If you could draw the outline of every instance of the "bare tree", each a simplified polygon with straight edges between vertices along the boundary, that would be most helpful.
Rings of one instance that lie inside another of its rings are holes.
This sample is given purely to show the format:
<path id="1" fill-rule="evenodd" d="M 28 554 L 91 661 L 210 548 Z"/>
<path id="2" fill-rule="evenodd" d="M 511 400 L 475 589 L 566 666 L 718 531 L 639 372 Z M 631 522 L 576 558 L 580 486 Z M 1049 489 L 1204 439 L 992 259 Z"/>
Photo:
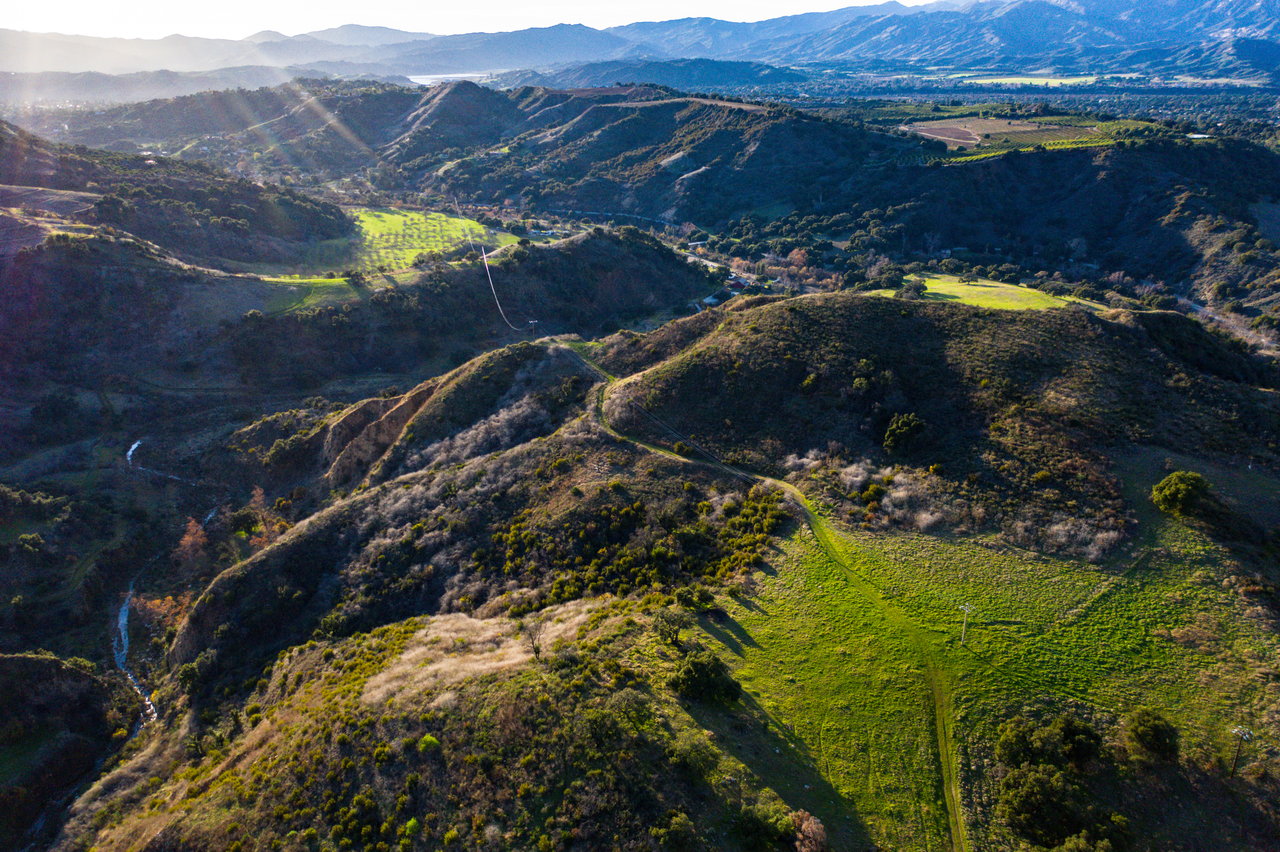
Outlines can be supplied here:
<path id="1" fill-rule="evenodd" d="M 547 620 L 542 617 L 535 617 L 528 619 L 522 619 L 516 623 L 535 659 L 540 659 L 542 648 L 542 639 L 547 627 Z"/>

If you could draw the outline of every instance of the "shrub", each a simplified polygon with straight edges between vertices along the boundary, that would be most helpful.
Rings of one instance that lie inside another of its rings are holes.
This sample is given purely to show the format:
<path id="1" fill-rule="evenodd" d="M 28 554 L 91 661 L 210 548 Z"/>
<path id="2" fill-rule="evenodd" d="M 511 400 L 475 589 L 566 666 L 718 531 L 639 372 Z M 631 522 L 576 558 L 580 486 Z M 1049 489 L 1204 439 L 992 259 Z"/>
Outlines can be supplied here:
<path id="1" fill-rule="evenodd" d="M 1150 708 L 1138 708 L 1129 715 L 1125 724 L 1125 742 L 1131 753 L 1137 756 L 1160 761 L 1172 761 L 1177 759 L 1179 748 L 1178 743 L 1179 737 L 1177 729 L 1158 712 Z"/>
<path id="2" fill-rule="evenodd" d="M 925 427 L 925 423 L 916 413 L 894 414 L 883 440 L 883 447 L 890 452 L 901 449 L 906 449 Z"/>
<path id="3" fill-rule="evenodd" d="M 1158 509 L 1166 513 L 1181 517 L 1193 514 L 1208 494 L 1210 486 L 1206 478 L 1195 472 L 1178 470 L 1171 473 L 1152 488 L 1151 499 Z"/>
<path id="4" fill-rule="evenodd" d="M 689 777 L 695 779 L 703 778 L 715 768 L 719 761 L 719 754 L 703 733 L 686 730 L 681 732 L 668 747 L 668 752 L 671 763 L 681 770 Z"/>

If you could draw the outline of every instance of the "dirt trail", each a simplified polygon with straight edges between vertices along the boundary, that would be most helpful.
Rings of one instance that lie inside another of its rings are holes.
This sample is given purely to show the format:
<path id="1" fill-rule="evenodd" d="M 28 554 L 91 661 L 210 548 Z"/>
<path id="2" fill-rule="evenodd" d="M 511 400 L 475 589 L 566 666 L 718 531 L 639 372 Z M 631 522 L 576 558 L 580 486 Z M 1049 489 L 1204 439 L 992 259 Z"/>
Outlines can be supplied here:
<path id="1" fill-rule="evenodd" d="M 938 759 L 953 852 L 966 852 L 969 848 L 962 806 L 957 757 L 955 753 L 953 704 L 949 677 L 938 661 L 938 640 L 942 637 L 917 624 L 899 608 L 886 599 L 879 589 L 860 573 L 847 551 L 847 541 L 795 486 L 780 480 L 740 470 L 722 462 L 710 452 L 643 408 L 636 406 L 636 410 L 705 456 L 705 460 L 689 458 L 617 431 L 605 420 L 603 406 L 606 389 L 618 380 L 571 347 L 567 347 L 584 367 L 604 382 L 597 397 L 593 415 L 598 424 L 613 437 L 654 453 L 686 463 L 709 466 L 735 477 L 757 483 L 767 484 L 780 490 L 799 508 L 819 544 L 830 559 L 843 569 L 851 585 L 864 597 L 874 603 L 884 616 L 912 646 L 923 664 L 924 678 L 932 697 L 932 710 Z"/>

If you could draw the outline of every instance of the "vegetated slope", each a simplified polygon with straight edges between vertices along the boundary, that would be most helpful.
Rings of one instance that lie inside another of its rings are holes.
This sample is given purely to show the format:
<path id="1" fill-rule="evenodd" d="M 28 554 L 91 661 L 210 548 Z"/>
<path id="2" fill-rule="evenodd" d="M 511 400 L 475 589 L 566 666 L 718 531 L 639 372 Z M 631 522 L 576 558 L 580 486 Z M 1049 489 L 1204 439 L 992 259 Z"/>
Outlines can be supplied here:
<path id="1" fill-rule="evenodd" d="M 164 717 L 118 771 L 79 800 L 56 848 L 156 845 L 179 849 L 332 839 L 358 844 L 659 848 L 786 848 L 824 832 L 838 849 L 871 842 L 923 849 L 975 830 L 984 848 L 1017 842 L 997 816 L 991 754 L 999 719 L 1024 707 L 1083 712 L 1110 731 L 1140 686 L 1163 700 L 1195 680 L 1205 659 L 1171 641 L 1145 647 L 1151 623 L 1179 628 L 1211 597 L 1234 626 L 1243 605 L 1272 605 L 1260 581 L 1238 594 L 1218 580 L 1245 577 L 1242 564 L 1218 564 L 1209 583 L 1188 578 L 1226 555 L 1192 533 L 1141 527 L 1153 576 L 1130 578 L 1128 553 L 1099 569 L 1072 560 L 987 550 L 974 540 L 846 533 L 818 515 L 778 553 L 774 537 L 787 531 L 778 494 L 713 465 L 679 458 L 687 438 L 743 464 L 794 471 L 821 511 L 874 529 L 929 492 L 929 476 L 968 489 L 961 496 L 997 517 L 1003 499 L 1104 519 L 1109 509 L 1151 520 L 1130 473 L 1106 468 L 1126 450 L 1182 437 L 1180 449 L 1224 460 L 1245 445 L 1268 470 L 1275 467 L 1275 404 L 1253 385 L 1275 376 L 1180 316 L 1007 312 L 842 295 L 753 301 L 581 349 L 624 378 L 606 389 L 600 421 L 598 374 L 552 341 L 498 349 L 405 393 L 313 415 L 271 452 L 293 464 L 291 477 L 262 472 L 270 490 L 206 525 L 206 538 L 178 558 L 198 571 L 219 570 L 180 625 L 157 674 Z M 1165 801 L 1231 795 L 1223 779 L 1170 765 L 1154 780 L 1110 750 L 1091 771 L 1096 785 L 1064 824 L 1089 830 L 1120 808 L 1141 831 L 1159 823 L 1134 800 L 1167 781 Z M 1272 837 L 1263 781 L 1250 781 L 1230 812 L 1246 817 L 1249 838 Z M 1199 766 L 1218 758 L 1207 732 L 1218 705 L 1184 709 Z M 1221 657 L 1212 700 L 1258 678 L 1234 652 Z M 975 654 L 946 640 L 958 627 L 952 588 L 986 608 L 968 627 Z M 251 457 L 291 417 L 245 429 L 230 448 Z M 1027 543 L 1069 551 L 1084 542 L 1058 522 Z M 683 636 L 672 603 L 694 612 L 712 605 L 714 591 L 728 596 Z M 740 700 L 713 648 L 753 690 Z M 627 401 L 633 397 L 681 433 L 659 429 Z M 894 417 L 906 404 L 926 420 L 921 431 Z M 897 436 L 888 452 L 876 427 L 881 417 Z M 802 630 L 769 630 L 766 610 Z M 1136 795 L 1107 800 L 1113 782 Z M 964 522 L 979 531 L 986 521 L 974 510 Z M 765 558 L 771 573 L 742 578 Z M 654 452 L 631 432 L 677 452 Z M 1202 825 L 1186 837 L 1220 837 Z"/>
<path id="2" fill-rule="evenodd" d="M 578 91 L 525 88 L 501 92 L 457 82 L 415 94 L 393 87 L 330 87 L 312 97 L 274 89 L 252 94 L 250 113 L 272 127 L 269 138 L 240 133 L 223 145 L 258 147 L 262 164 L 315 177 L 362 170 L 380 186 L 565 212 L 582 211 L 712 226 L 754 211 L 763 221 L 792 209 L 797 217 L 833 221 L 843 214 L 880 222 L 876 240 L 858 239 L 848 252 L 921 252 L 957 247 L 1039 268 L 1046 264 L 1093 263 L 1099 279 L 1118 272 L 1209 301 L 1268 294 L 1278 278 L 1274 245 L 1265 239 L 1249 206 L 1266 198 L 1267 188 L 1280 179 L 1280 157 L 1260 146 L 1237 140 L 1190 140 L 1163 133 L 1154 138 L 1121 139 L 1093 149 L 1029 151 L 945 168 L 922 165 L 921 145 L 842 123 L 766 106 L 685 96 L 649 87 Z M 135 107 L 142 128 L 191 121 L 171 103 Z M 768 248 L 747 245 L 735 254 L 757 258 Z M 208 95 L 210 112 L 229 114 L 229 106 Z M 814 241 L 844 236 L 835 230 L 815 236 Z"/>
<path id="3" fill-rule="evenodd" d="M 999 528 L 1007 539 L 1021 545 L 1100 558 L 1126 536 L 1131 522 L 1113 476 L 1110 456 L 1133 442 L 1217 458 L 1244 452 L 1275 460 L 1278 413 L 1272 393 L 1256 390 L 1254 383 L 1275 387 L 1279 378 L 1272 367 L 1175 313 L 1117 313 L 1105 319 L 1081 310 L 1007 312 L 841 294 L 743 306 L 724 314 L 724 322 L 705 336 L 671 345 L 627 335 L 611 339 L 600 362 L 613 373 L 634 375 L 611 392 L 606 411 L 620 428 L 670 443 L 631 403 L 640 404 L 702 446 L 733 462 L 781 476 L 791 473 L 842 507 L 848 519 L 872 526 Z M 893 468 L 893 487 L 873 486 L 875 469 Z"/>
<path id="4" fill-rule="evenodd" d="M 310 288 L 321 288 L 328 282 L 287 284 L 220 276 L 178 265 L 157 249 L 127 236 L 57 237 L 0 263 L 0 374 L 12 389 L 2 449 L 6 454 L 83 437 L 104 426 L 145 428 L 153 381 L 168 386 L 295 394 L 299 399 L 331 380 L 402 371 L 439 370 L 455 364 L 499 341 L 522 337 L 535 319 L 539 333 L 604 333 L 641 318 L 686 310 L 689 301 L 702 298 L 713 286 L 705 271 L 649 238 L 630 230 L 619 233 L 592 233 L 547 247 L 513 246 L 491 260 L 494 288 L 516 331 L 504 322 L 483 266 L 476 261 L 456 267 L 440 262 L 391 287 L 381 280 L 353 289 L 345 303 L 305 307 Z M 33 423 L 30 406 L 59 388 L 90 391 L 75 405 L 52 406 Z M 109 404 L 98 394 L 106 388 L 138 395 Z"/>
<path id="5" fill-rule="evenodd" d="M 779 797 L 755 778 L 721 791 L 701 780 L 718 756 L 664 684 L 684 656 L 654 645 L 622 609 L 578 599 L 682 586 L 700 577 L 727 577 L 754 561 L 783 519 L 775 498 L 649 453 L 605 434 L 586 415 L 593 397 L 589 373 L 565 350 L 525 343 L 491 353 L 388 403 L 390 410 L 371 423 L 368 402 L 326 422 L 318 451 L 340 463 L 357 454 L 356 481 L 369 472 L 377 483 L 290 525 L 278 514 L 304 504 L 300 492 L 271 508 L 263 500 L 243 514 L 264 511 L 254 556 L 223 571 L 192 609 L 171 646 L 172 686 L 159 701 L 171 712 L 138 759 L 189 790 L 185 813 L 134 810 L 140 789 L 122 775 L 81 802 L 64 840 L 97 835 L 98 846 L 150 841 L 186 849 L 240 839 L 225 809 L 240 812 L 239 825 L 282 836 L 295 828 L 369 843 L 402 838 L 410 845 L 505 834 L 516 847 L 577 842 L 639 848 L 676 842 L 735 848 L 795 834 Z M 227 801 L 223 783 L 197 793 L 187 782 L 210 774 L 228 779 L 221 761 L 234 752 L 236 764 L 289 767 L 248 802 Z M 285 693 L 245 691 L 277 652 L 288 647 L 308 662 L 279 683 L 301 702 L 287 712 Z M 354 759 L 317 786 L 338 763 L 269 727 L 245 734 L 284 710 L 304 740 L 320 734 Z M 366 718 L 386 728 L 395 751 L 367 761 L 356 723 Z M 222 560 L 243 518 L 210 524 L 206 559 Z M 557 641 L 592 637 L 602 644 L 557 655 L 555 681 L 529 663 L 556 653 Z M 333 649 L 368 661 L 367 678 L 338 672 Z M 692 676 L 692 688 L 731 686 L 713 666 Z M 111 800 L 117 821 L 80 822 Z M 435 656 L 436 634 L 451 649 L 432 670 L 417 666 Z M 394 637 L 386 656 L 365 642 Z M 627 717 L 620 728 L 601 712 L 607 706 Z M 194 709 L 188 735 L 173 723 Z M 318 690 L 305 699 L 294 691 L 306 680 Z M 531 623 L 556 619 L 538 640 Z M 537 611 L 521 629 L 509 616 Z M 699 842 L 694 821 L 718 839 Z M 305 650 L 314 635 L 330 652 Z M 377 445 L 391 449 L 378 464 Z M 613 695 L 629 683 L 636 694 Z M 291 815 L 274 812 L 287 799 Z"/>
<path id="6" fill-rule="evenodd" d="M 467 158 L 422 177 L 425 189 L 461 193 L 483 201 L 519 198 L 536 207 L 635 215 L 672 221 L 717 221 L 733 213 L 774 206 L 789 207 L 823 194 L 833 177 L 857 173 L 870 162 L 883 162 L 913 147 L 908 143 L 785 109 L 711 99 L 675 96 L 654 100 L 598 104 L 569 120 L 513 140 L 503 154 Z"/>
<path id="7" fill-rule="evenodd" d="M 1259 301 L 1274 291 L 1277 281 L 1277 247 L 1265 236 L 1250 204 L 1267 199 L 1268 188 L 1280 173 L 1280 157 L 1265 148 L 1237 140 L 1189 140 L 1166 137 L 1125 141 L 1099 149 L 1031 151 L 944 167 L 891 167 L 851 174 L 842 185 L 824 187 L 825 199 L 811 196 L 810 205 L 772 224 L 761 217 L 740 222 L 728 230 L 738 238 L 737 245 L 716 244 L 722 251 L 756 260 L 768 252 L 782 254 L 826 240 L 850 240 L 847 248 L 827 262 L 839 268 L 842 253 L 850 269 L 863 269 L 868 251 L 887 256 L 930 257 L 939 247 L 998 263 L 1010 259 L 1032 269 L 1088 264 L 1076 273 L 1104 281 L 1115 272 L 1145 281 L 1157 290 L 1219 302 L 1248 296 Z"/>
<path id="8" fill-rule="evenodd" d="M 8 124 L 0 122 L 0 183 L 65 190 L 88 190 L 102 195 L 80 219 L 89 223 L 116 226 L 163 245 L 178 254 L 204 260 L 220 258 L 285 259 L 305 240 L 333 238 L 351 233 L 354 223 L 337 207 L 280 187 L 264 186 L 200 164 L 189 164 L 159 157 L 116 154 L 53 144 Z"/>

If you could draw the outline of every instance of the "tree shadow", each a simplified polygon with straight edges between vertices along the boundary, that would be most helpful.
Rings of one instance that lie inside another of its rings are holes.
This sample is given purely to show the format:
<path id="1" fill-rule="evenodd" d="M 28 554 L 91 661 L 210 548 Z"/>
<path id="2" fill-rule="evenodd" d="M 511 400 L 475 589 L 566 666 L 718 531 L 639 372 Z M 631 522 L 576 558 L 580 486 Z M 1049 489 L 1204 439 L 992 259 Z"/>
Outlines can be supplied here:
<path id="1" fill-rule="evenodd" d="M 726 612 L 722 610 L 708 613 L 698 619 L 702 629 L 711 636 L 719 641 L 737 656 L 743 656 L 744 646 L 754 648 L 759 647 L 758 643 L 740 623 Z"/>
<path id="2" fill-rule="evenodd" d="M 859 852 L 877 848 L 852 802 L 841 795 L 820 772 L 815 758 L 804 741 L 781 720 L 768 712 L 753 696 L 744 693 L 732 706 L 712 705 L 691 701 L 682 703 L 695 722 L 713 734 L 719 747 L 743 763 L 751 772 L 774 790 L 790 810 L 806 810 L 820 819 L 827 831 L 831 848 Z"/>

